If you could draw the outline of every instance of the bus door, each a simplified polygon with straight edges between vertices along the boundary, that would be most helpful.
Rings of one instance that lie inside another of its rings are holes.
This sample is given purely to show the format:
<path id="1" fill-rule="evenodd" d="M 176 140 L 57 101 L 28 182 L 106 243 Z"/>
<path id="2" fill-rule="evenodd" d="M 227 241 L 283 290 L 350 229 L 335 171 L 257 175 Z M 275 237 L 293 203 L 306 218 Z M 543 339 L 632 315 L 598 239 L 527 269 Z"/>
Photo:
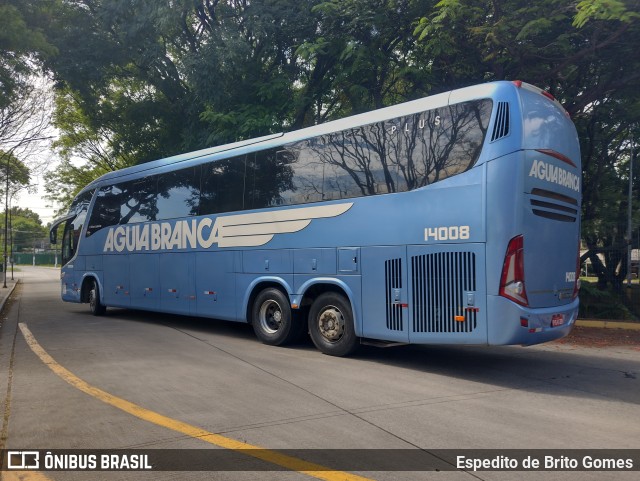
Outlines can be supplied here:
<path id="1" fill-rule="evenodd" d="M 192 253 L 164 253 L 160 255 L 160 306 L 162 311 L 181 314 L 190 314 L 196 312 L 195 267 L 196 256 Z"/>
<path id="2" fill-rule="evenodd" d="M 441 244 L 426 246 L 411 246 L 407 247 L 408 273 L 409 278 L 408 295 L 410 322 L 409 338 L 412 343 L 467 343 L 482 344 L 487 342 L 485 244 Z"/>
<path id="3" fill-rule="evenodd" d="M 369 247 L 361 249 L 363 330 L 363 337 L 367 338 L 401 342 L 409 342 L 408 317 L 408 299 L 407 280 L 406 247 Z"/>

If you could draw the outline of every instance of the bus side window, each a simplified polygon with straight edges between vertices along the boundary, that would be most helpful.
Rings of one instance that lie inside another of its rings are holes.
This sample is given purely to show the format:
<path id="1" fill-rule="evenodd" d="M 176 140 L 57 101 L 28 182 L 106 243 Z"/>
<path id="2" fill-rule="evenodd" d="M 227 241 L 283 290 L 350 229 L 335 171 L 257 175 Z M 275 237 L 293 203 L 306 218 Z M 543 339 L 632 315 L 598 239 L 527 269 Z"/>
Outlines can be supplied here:
<path id="1" fill-rule="evenodd" d="M 397 159 L 400 174 L 397 191 L 413 190 L 445 179 L 468 170 L 474 166 L 481 153 L 491 114 L 492 101 L 487 99 L 456 104 L 389 121 L 386 131 L 395 134 L 394 146 L 397 150 L 396 154 L 389 157 Z"/>
<path id="2" fill-rule="evenodd" d="M 310 201 L 297 201 L 296 196 L 299 190 L 294 184 L 295 180 L 302 174 L 300 165 L 296 165 L 298 161 L 298 150 L 289 146 L 284 146 L 283 148 L 260 151 L 248 155 L 244 209 L 256 209 L 282 205 L 287 205 Z"/>
<path id="3" fill-rule="evenodd" d="M 157 191 L 157 213 L 156 220 L 172 219 L 173 218 L 193 216 L 198 214 L 200 195 L 200 187 L 199 168 L 191 167 L 158 175 Z"/>
<path id="4" fill-rule="evenodd" d="M 156 220 L 157 210 L 157 176 L 151 176 L 119 184 L 122 190 L 122 194 L 120 206 L 120 224 L 144 222 Z"/>
<path id="5" fill-rule="evenodd" d="M 87 214 L 86 207 L 73 219 L 67 221 L 63 235 L 62 250 L 62 263 L 63 265 L 73 258 L 77 251 L 81 233 Z"/>
<path id="6" fill-rule="evenodd" d="M 246 155 L 236 157 L 208 163 L 202 166 L 201 185 L 199 207 L 199 215 L 205 215 L 242 210 L 244 209 L 244 198 Z"/>
<path id="7" fill-rule="evenodd" d="M 103 228 L 117 225 L 120 221 L 120 207 L 122 190 L 117 186 L 102 187 L 98 192 L 96 199 L 90 218 L 86 236 L 89 236 Z"/>
<path id="8" fill-rule="evenodd" d="M 280 188 L 276 202 L 273 202 L 269 205 L 287 205 L 317 202 L 322 200 L 323 180 L 323 165 L 313 147 L 314 138 L 310 140 L 304 140 L 288 144 L 276 150 L 276 160 L 278 175 L 278 184 Z"/>

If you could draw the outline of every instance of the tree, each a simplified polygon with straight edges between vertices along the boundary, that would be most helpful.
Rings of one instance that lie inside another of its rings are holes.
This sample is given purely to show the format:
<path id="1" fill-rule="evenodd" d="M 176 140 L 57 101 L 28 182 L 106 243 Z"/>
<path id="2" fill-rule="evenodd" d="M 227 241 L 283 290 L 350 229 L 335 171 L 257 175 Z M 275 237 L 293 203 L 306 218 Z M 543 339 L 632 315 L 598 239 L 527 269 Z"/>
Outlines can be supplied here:
<path id="1" fill-rule="evenodd" d="M 35 54 L 41 57 L 54 54 L 55 50 L 48 42 L 39 28 L 28 25 L 23 15 L 30 9 L 24 9 L 25 4 L 21 2 L 1 2 L 0 7 L 0 109 L 7 108 L 14 98 L 21 95 L 21 91 L 27 82 L 27 77 L 34 71 L 34 65 L 31 61 Z"/>
<path id="2" fill-rule="evenodd" d="M 0 196 L 4 199 L 8 179 L 9 191 L 10 196 L 14 192 L 28 185 L 30 181 L 30 172 L 28 167 L 13 155 L 11 153 L 0 151 Z"/>
<path id="3" fill-rule="evenodd" d="M 43 226 L 38 214 L 27 208 L 13 207 L 12 206 L 9 219 L 10 221 L 10 237 L 13 248 L 13 252 L 18 252 L 24 250 L 31 250 L 34 245 L 34 241 L 38 241 L 48 238 L 47 229 Z M 0 216 L 0 223 L 4 226 L 5 217 L 4 212 Z"/>
<path id="4" fill-rule="evenodd" d="M 362 112 L 426 95 L 431 90 L 427 69 L 416 58 L 416 39 L 412 36 L 413 23 L 432 2 L 416 0 L 332 0 L 319 3 L 312 10 L 318 17 L 316 32 L 297 49 L 303 61 L 302 75 L 301 104 L 296 115 L 298 128 L 304 124 L 302 119 L 308 117 L 315 123 L 338 117 Z"/>

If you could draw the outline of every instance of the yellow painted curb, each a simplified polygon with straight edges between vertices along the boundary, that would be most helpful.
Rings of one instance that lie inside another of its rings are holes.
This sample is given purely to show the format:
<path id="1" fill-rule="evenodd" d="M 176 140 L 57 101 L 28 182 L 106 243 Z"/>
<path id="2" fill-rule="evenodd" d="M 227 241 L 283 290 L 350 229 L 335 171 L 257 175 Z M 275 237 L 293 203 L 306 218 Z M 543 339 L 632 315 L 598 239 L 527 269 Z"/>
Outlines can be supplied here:
<path id="1" fill-rule="evenodd" d="M 613 321 L 599 320 L 580 319 L 576 321 L 576 326 L 587 327 L 600 328 L 621 329 L 636 330 L 640 330 L 640 323 L 636 322 Z"/>

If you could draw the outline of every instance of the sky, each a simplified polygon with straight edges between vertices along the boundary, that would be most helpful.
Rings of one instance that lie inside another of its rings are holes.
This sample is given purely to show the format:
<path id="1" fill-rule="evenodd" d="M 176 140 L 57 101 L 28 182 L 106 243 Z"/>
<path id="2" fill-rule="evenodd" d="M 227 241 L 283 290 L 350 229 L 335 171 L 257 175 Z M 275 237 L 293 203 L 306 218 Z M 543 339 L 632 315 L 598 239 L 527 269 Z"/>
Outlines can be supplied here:
<path id="1" fill-rule="evenodd" d="M 16 195 L 13 200 L 12 205 L 18 206 L 22 208 L 28 208 L 37 213 L 42 221 L 43 225 L 45 225 L 54 219 L 56 208 L 52 207 L 46 207 L 52 203 L 44 199 L 45 192 L 41 181 L 36 193 L 31 194 L 23 191 Z"/>

